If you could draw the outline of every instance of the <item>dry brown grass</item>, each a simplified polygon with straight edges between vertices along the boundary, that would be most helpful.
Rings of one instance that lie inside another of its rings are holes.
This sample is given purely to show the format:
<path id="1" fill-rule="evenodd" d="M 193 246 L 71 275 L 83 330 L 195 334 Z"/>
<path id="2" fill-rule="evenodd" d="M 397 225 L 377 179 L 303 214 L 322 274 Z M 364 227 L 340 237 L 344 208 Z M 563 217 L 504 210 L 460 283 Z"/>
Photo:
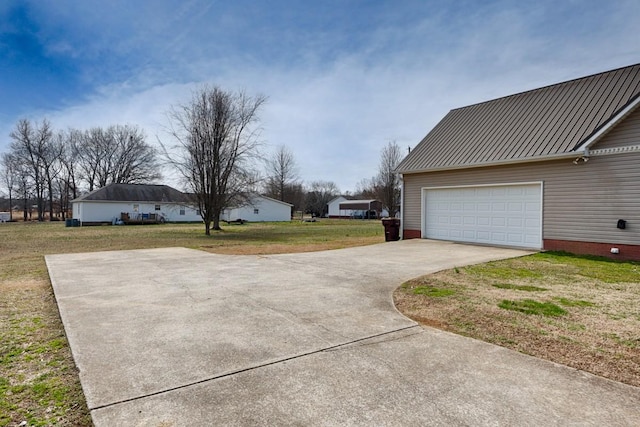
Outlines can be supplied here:
<path id="1" fill-rule="evenodd" d="M 640 386 L 640 265 L 632 263 L 621 263 L 551 254 L 539 254 L 528 257 L 445 271 L 413 280 L 396 290 L 394 297 L 398 309 L 408 316 L 423 324 L 479 339 L 635 386 Z M 503 300 L 520 301 L 526 299 L 554 304 L 566 311 L 566 315 L 555 317 L 507 310 L 498 306 Z M 454 295 L 442 297 L 430 297 L 413 292 L 420 287 L 454 290 Z M 542 289 L 520 290 L 518 286 L 534 286 Z"/>
<path id="2" fill-rule="evenodd" d="M 167 247 L 179 246 L 229 254 L 261 254 L 323 250 L 383 242 L 383 228 L 378 221 L 324 221 L 316 223 L 252 224 L 227 227 L 209 237 L 205 236 L 203 226 L 167 224 L 158 226 L 65 228 L 63 223 L 22 223 L 0 224 L 0 426 L 16 426 L 27 420 L 28 425 L 89 426 L 91 421 L 57 308 L 44 260 L 44 254 Z"/>

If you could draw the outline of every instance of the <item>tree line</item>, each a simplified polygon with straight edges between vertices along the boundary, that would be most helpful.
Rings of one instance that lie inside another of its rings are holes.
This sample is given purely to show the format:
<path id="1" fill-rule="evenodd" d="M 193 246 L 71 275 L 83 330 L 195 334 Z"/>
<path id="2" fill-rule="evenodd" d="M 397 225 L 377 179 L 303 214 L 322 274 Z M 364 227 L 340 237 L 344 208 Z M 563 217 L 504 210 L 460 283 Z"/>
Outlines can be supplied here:
<path id="1" fill-rule="evenodd" d="M 335 182 L 318 180 L 305 185 L 301 179 L 294 155 L 286 146 L 281 146 L 266 160 L 260 156 L 260 139 L 259 112 L 266 101 L 263 95 L 250 96 L 243 92 L 232 92 L 204 86 L 195 91 L 189 102 L 171 108 L 167 130 L 171 141 L 160 141 L 160 150 L 148 143 L 143 130 L 134 125 L 118 125 L 80 129 L 54 130 L 49 120 L 35 121 L 20 119 L 10 134 L 9 150 L 0 156 L 0 177 L 12 208 L 14 200 L 20 202 L 24 220 L 29 219 L 34 204 L 38 220 L 60 218 L 64 220 L 70 208 L 70 202 L 86 191 L 92 191 L 112 183 L 147 184 L 160 181 L 162 164 L 169 164 L 179 173 L 184 188 L 194 196 L 194 204 L 201 214 L 207 234 L 220 228 L 220 216 L 225 209 L 247 204 L 253 193 L 259 192 L 266 196 L 292 204 L 294 210 L 323 217 L 328 202 L 341 193 Z M 360 197 L 380 200 L 391 217 L 396 214 L 399 204 L 399 184 L 395 169 L 401 158 L 399 147 L 391 141 L 383 150 L 377 176 L 360 181 L 358 191 Z"/>
<path id="2" fill-rule="evenodd" d="M 70 201 L 79 196 L 82 188 L 91 191 L 112 183 L 143 183 L 161 179 L 160 166 L 157 150 L 147 142 L 143 131 L 135 125 L 115 125 L 104 128 L 96 127 L 85 130 L 73 129 L 55 130 L 48 120 L 36 121 L 21 118 L 9 135 L 11 140 L 8 151 L 0 155 L 0 178 L 8 196 L 10 207 L 16 199 L 21 201 L 24 221 L 28 219 L 32 212 L 31 204 L 35 203 L 37 219 L 43 221 L 47 212 L 50 219 L 60 217 L 64 220 L 70 206 Z"/>

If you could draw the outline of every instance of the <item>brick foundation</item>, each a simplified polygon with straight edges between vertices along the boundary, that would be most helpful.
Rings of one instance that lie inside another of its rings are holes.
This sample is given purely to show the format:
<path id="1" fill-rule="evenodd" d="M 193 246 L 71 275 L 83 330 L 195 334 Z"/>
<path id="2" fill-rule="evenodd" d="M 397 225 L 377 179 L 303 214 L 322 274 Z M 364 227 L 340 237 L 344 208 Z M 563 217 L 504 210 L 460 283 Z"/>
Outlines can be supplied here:
<path id="1" fill-rule="evenodd" d="M 404 229 L 403 232 L 403 239 L 408 239 L 421 238 L 421 231 L 419 230 L 414 230 Z"/>
<path id="2" fill-rule="evenodd" d="M 623 260 L 640 260 L 640 245 L 631 245 L 608 243 L 588 242 L 584 242 L 560 240 L 544 239 L 543 245 L 545 250 L 562 251 L 578 254 L 583 254 L 603 256 L 614 259 Z M 609 251 L 614 247 L 619 249 L 619 254 L 613 254 Z"/>

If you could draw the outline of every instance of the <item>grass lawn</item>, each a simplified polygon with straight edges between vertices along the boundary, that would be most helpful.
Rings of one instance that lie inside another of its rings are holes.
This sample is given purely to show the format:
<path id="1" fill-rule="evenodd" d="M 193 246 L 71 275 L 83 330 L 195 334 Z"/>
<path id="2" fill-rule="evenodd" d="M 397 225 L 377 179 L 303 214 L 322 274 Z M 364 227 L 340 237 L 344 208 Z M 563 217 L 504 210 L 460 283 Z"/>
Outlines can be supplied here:
<path id="1" fill-rule="evenodd" d="M 383 242 L 383 228 L 379 221 L 323 220 L 315 223 L 257 224 L 231 225 L 207 238 L 202 225 L 174 225 L 66 228 L 60 223 L 26 223 L 0 224 L 0 425 L 18 425 L 22 420 L 31 425 L 82 426 L 91 424 L 76 370 L 64 333 L 44 261 L 45 254 L 179 246 L 226 254 L 264 254 L 324 250 Z M 422 323 L 483 340 L 640 387 L 640 263 L 624 263 L 549 253 L 449 270 L 412 280 L 396 290 L 394 297 L 397 307 L 408 316 Z"/>
<path id="2" fill-rule="evenodd" d="M 69 350 L 44 261 L 44 255 L 48 254 L 179 246 L 226 254 L 258 254 L 315 251 L 384 242 L 384 229 L 379 221 L 347 220 L 322 220 L 314 223 L 302 222 L 230 225 L 208 237 L 204 235 L 204 226 L 197 224 L 172 224 L 141 226 L 113 226 L 65 228 L 64 223 L 18 223 L 0 224 L 0 426 L 15 425 L 27 420 L 29 426 L 79 426 L 92 425 L 81 388 L 77 372 Z"/>
<path id="3" fill-rule="evenodd" d="M 395 304 L 401 312 L 420 323 L 489 342 L 635 386 L 640 386 L 640 263 L 628 262 L 617 262 L 602 258 L 573 256 L 560 253 L 540 253 L 530 256 L 444 271 L 412 280 L 397 289 L 394 295 Z"/>

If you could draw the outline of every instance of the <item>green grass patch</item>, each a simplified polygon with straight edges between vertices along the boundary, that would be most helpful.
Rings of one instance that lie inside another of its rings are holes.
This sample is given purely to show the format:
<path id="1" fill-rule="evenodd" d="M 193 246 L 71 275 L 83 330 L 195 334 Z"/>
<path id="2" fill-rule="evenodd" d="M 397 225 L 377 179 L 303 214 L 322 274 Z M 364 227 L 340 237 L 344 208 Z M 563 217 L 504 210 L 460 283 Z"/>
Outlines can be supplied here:
<path id="1" fill-rule="evenodd" d="M 507 289 L 523 291 L 532 292 L 545 291 L 549 289 L 545 288 L 544 288 L 531 285 L 518 285 L 507 283 L 497 283 L 499 284 L 494 284 L 491 286 L 502 289 Z"/>
<path id="2" fill-rule="evenodd" d="M 561 304 L 566 307 L 590 307 L 595 306 L 595 304 L 589 301 L 583 300 L 572 300 L 567 298 L 561 297 L 557 297 L 553 299 L 557 301 Z"/>
<path id="3" fill-rule="evenodd" d="M 539 315 L 553 317 L 559 317 L 567 314 L 568 312 L 555 304 L 548 302 L 540 302 L 529 299 L 524 300 L 515 301 L 509 300 L 504 300 L 498 304 L 498 307 L 508 310 L 521 312 L 527 314 Z"/>
<path id="4" fill-rule="evenodd" d="M 546 261 L 551 263 L 563 265 L 574 270 L 576 274 L 584 277 L 596 279 L 606 283 L 636 283 L 640 281 L 640 262 L 632 261 L 622 261 L 599 256 L 585 255 L 577 255 L 564 252 L 555 252 L 551 251 L 537 254 L 531 256 L 532 258 Z"/>
<path id="5" fill-rule="evenodd" d="M 431 297 L 435 297 L 437 298 L 450 296 L 455 294 L 456 292 L 450 289 L 438 288 L 427 286 L 421 286 L 413 289 L 412 288 L 412 292 L 416 295 L 423 295 Z"/>

